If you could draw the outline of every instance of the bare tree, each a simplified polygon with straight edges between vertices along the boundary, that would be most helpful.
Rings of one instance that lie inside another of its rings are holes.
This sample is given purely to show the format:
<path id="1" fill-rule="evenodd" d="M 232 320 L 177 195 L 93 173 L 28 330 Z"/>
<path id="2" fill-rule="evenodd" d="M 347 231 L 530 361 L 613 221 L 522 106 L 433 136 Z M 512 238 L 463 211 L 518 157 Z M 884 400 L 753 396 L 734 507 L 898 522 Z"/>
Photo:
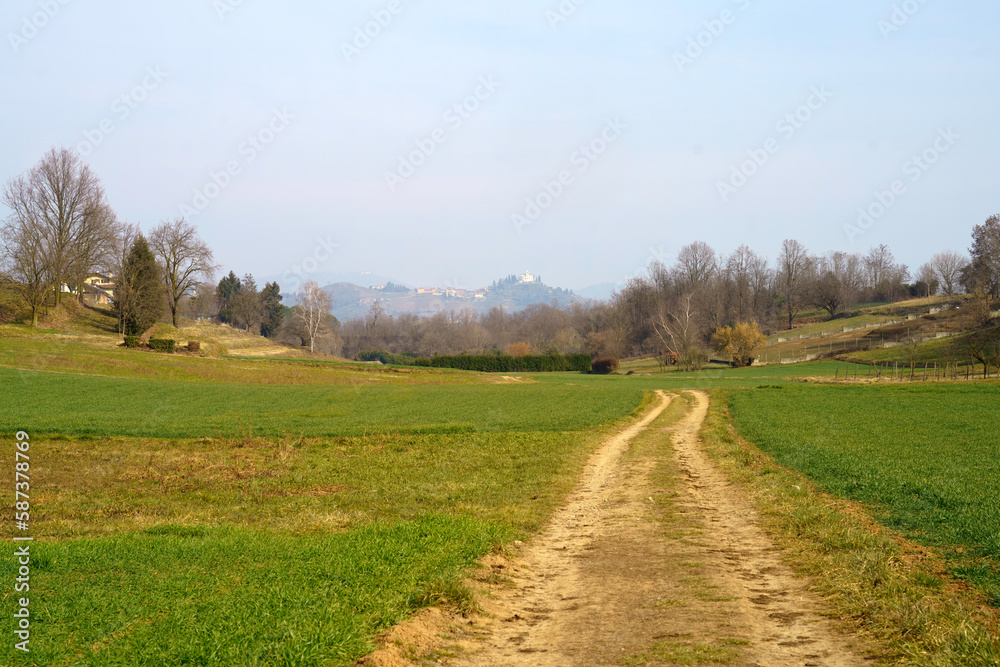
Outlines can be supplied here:
<path id="1" fill-rule="evenodd" d="M 310 351 L 315 352 L 316 339 L 329 333 L 325 321 L 325 317 L 330 315 L 331 307 L 330 297 L 323 291 L 315 281 L 308 281 L 301 286 L 301 291 L 298 296 L 298 306 L 293 310 L 295 319 L 301 324 L 306 339 L 310 346 Z"/>
<path id="2" fill-rule="evenodd" d="M 831 319 L 840 311 L 856 304 L 860 293 L 863 280 L 861 256 L 835 251 L 813 260 L 815 274 L 807 290 L 809 301 L 814 305 L 827 311 Z"/>
<path id="3" fill-rule="evenodd" d="M 757 259 L 756 255 L 745 243 L 735 250 L 727 260 L 725 271 L 729 289 L 727 290 L 731 300 L 731 311 L 736 321 L 746 321 L 751 318 L 749 314 L 752 306 L 751 272 Z"/>
<path id="4" fill-rule="evenodd" d="M 827 311 L 830 318 L 834 318 L 843 305 L 843 298 L 844 290 L 839 276 L 831 269 L 823 267 L 817 277 L 811 283 L 808 293 L 810 303 Z"/>
<path id="5" fill-rule="evenodd" d="M 116 286 L 114 296 L 114 309 L 118 316 L 118 325 L 119 333 L 124 334 L 128 314 L 134 311 L 138 296 L 131 287 L 130 282 L 126 275 L 126 268 L 129 256 L 136 240 L 141 233 L 138 225 L 125 222 L 116 222 L 114 226 L 114 233 L 110 250 L 107 254 L 106 265 L 110 273 L 114 274 Z"/>
<path id="6" fill-rule="evenodd" d="M 934 255 L 931 262 L 942 291 L 949 297 L 955 295 L 961 287 L 961 277 L 963 272 L 968 264 L 968 259 L 956 251 L 945 251 Z"/>
<path id="7" fill-rule="evenodd" d="M 752 306 L 755 320 L 762 321 L 766 319 L 768 309 L 772 302 L 772 287 L 774 276 L 773 272 L 768 265 L 768 260 L 764 257 L 755 253 L 750 260 L 750 279 Z"/>
<path id="8" fill-rule="evenodd" d="M 54 289 L 56 305 L 60 304 L 64 282 L 87 274 L 92 271 L 107 248 L 114 216 L 106 201 L 103 187 L 94 173 L 73 150 L 53 148 L 25 174 L 11 179 L 4 191 L 3 201 L 13 212 L 13 217 L 20 225 L 33 227 L 30 234 L 40 237 L 39 243 L 31 244 L 35 252 L 43 253 L 44 257 L 32 261 L 36 264 L 44 264 L 48 273 L 48 285 Z"/>
<path id="9" fill-rule="evenodd" d="M 666 347 L 664 351 L 677 353 L 680 361 L 685 370 L 694 370 L 700 367 L 702 355 L 697 343 L 700 332 L 692 293 L 688 293 L 680 298 L 676 308 L 669 312 L 663 303 L 653 320 L 653 328 L 659 341 Z"/>
<path id="10" fill-rule="evenodd" d="M 986 220 L 984 224 L 975 226 L 972 235 L 973 243 L 970 249 L 971 262 L 963 272 L 963 284 L 970 293 L 977 288 L 985 290 L 992 299 L 1000 297 L 1000 215 L 994 215 Z"/>
<path id="11" fill-rule="evenodd" d="M 794 318 L 801 308 L 805 297 L 812 268 L 812 261 L 805 247 L 796 240 L 788 239 L 783 242 L 781 251 L 779 255 L 777 281 L 785 301 L 785 307 L 788 318 L 788 329 L 792 329 Z"/>
<path id="12" fill-rule="evenodd" d="M 695 288 L 707 282 L 714 274 L 718 268 L 718 262 L 715 251 L 706 242 L 697 241 L 684 247 L 679 251 L 676 266 L 679 281 L 688 289 Z"/>
<path id="13" fill-rule="evenodd" d="M 903 285 L 908 275 L 907 266 L 900 264 L 896 264 L 894 256 L 890 248 L 884 244 L 872 248 L 864 258 L 864 264 L 867 275 L 867 286 L 869 290 L 869 296 L 875 300 L 892 302 L 897 299 L 903 291 Z"/>
<path id="14" fill-rule="evenodd" d="M 39 311 L 44 304 L 50 287 L 50 268 L 47 262 L 48 255 L 45 251 L 45 240 L 41 226 L 32 219 L 21 219 L 15 214 L 0 229 L 0 258 L 5 277 L 11 282 L 26 304 L 31 310 L 31 325 L 37 328 Z"/>
<path id="15" fill-rule="evenodd" d="M 938 292 L 940 285 L 937 274 L 932 262 L 927 262 L 918 269 L 916 284 L 921 296 L 930 297 Z"/>
<path id="16" fill-rule="evenodd" d="M 213 264 L 213 252 L 199 236 L 195 227 L 180 217 L 172 221 L 164 221 L 150 232 L 150 245 L 161 266 L 174 328 L 178 326 L 178 309 L 183 298 L 193 292 L 199 282 L 210 282 L 213 278 L 217 266 Z"/>
<path id="17" fill-rule="evenodd" d="M 102 206 L 95 213 L 81 221 L 73 246 L 72 260 L 68 268 L 68 275 L 72 277 L 80 303 L 84 301 L 84 284 L 89 275 L 101 269 L 106 269 L 113 261 L 112 256 L 116 249 L 116 237 L 119 227 L 114 213 L 109 206 Z"/>

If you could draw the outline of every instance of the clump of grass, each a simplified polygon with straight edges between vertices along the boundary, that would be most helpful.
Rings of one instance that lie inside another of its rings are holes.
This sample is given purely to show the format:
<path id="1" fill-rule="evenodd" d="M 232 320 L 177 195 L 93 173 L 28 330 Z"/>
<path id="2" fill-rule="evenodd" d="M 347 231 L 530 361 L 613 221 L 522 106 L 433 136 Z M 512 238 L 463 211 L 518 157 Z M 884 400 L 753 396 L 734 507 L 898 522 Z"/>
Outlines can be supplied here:
<path id="1" fill-rule="evenodd" d="M 446 606 L 452 608 L 465 615 L 481 612 L 481 608 L 477 600 L 476 595 L 461 579 L 457 573 L 445 573 L 425 583 L 411 595 L 408 603 L 410 608 L 415 610 L 433 606 Z"/>
<path id="2" fill-rule="evenodd" d="M 906 556 L 898 540 L 873 524 L 865 516 L 817 490 L 810 481 L 782 467 L 736 434 L 727 416 L 725 391 L 716 391 L 701 435 L 710 456 L 736 481 L 747 488 L 768 529 L 780 539 L 797 569 L 812 576 L 819 591 L 825 595 L 837 614 L 864 629 L 884 647 L 889 658 L 902 659 L 913 665 L 992 664 L 1000 663 L 1000 640 L 979 623 L 981 608 L 950 588 L 936 589 L 924 584 L 931 575 Z M 795 403 L 786 403 L 786 409 L 795 409 Z"/>
<path id="3" fill-rule="evenodd" d="M 729 640 L 723 639 L 718 642 L 724 646 L 716 646 L 694 642 L 672 641 L 663 641 L 655 643 L 649 650 L 623 659 L 622 664 L 631 667 L 641 667 L 652 664 L 668 663 L 677 665 L 690 666 L 706 664 L 729 664 L 735 661 L 739 656 L 739 652 L 727 647 Z"/>

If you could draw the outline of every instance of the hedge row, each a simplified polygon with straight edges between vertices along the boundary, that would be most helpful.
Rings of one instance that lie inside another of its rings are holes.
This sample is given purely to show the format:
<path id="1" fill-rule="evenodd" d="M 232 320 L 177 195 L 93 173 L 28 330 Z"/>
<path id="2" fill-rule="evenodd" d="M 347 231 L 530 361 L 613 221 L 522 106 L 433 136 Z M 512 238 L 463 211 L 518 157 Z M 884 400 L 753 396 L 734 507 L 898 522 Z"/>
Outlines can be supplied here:
<path id="1" fill-rule="evenodd" d="M 151 338 L 148 342 L 150 348 L 156 351 L 168 353 L 173 353 L 175 348 L 176 342 L 172 339 L 155 339 Z"/>
<path id="2" fill-rule="evenodd" d="M 553 354 L 547 355 L 520 356 L 516 357 L 507 355 L 480 355 L 436 356 L 431 361 L 431 366 L 439 368 L 450 368 L 483 372 L 551 372 L 572 371 L 585 372 L 591 369 L 591 357 L 586 354 L 564 355 Z"/>
<path id="3" fill-rule="evenodd" d="M 427 364 L 418 364 L 416 355 L 410 354 L 396 354 L 378 350 L 380 351 L 366 351 L 358 354 L 358 361 L 371 362 L 378 361 L 387 365 L 429 365 L 429 358 Z"/>
<path id="4" fill-rule="evenodd" d="M 420 357 L 410 354 L 395 354 L 382 351 L 361 352 L 357 357 L 362 361 L 379 361 L 385 364 L 457 369 L 482 372 L 586 372 L 591 370 L 591 356 L 584 354 L 562 355 L 558 354 L 527 356 L 513 356 L 502 354 L 470 355 Z"/>

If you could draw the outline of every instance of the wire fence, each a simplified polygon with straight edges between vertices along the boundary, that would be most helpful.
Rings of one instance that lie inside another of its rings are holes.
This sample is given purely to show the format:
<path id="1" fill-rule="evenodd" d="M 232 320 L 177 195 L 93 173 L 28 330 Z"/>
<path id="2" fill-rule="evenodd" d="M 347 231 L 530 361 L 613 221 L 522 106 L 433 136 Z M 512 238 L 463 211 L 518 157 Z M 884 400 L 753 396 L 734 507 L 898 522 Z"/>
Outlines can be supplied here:
<path id="1" fill-rule="evenodd" d="M 877 362 L 872 364 L 838 363 L 835 372 L 835 380 L 859 381 L 863 380 L 893 382 L 968 381 L 1000 377 L 1000 366 L 995 373 L 990 366 L 979 364 L 940 363 L 934 362 L 903 364 L 896 362 Z"/>

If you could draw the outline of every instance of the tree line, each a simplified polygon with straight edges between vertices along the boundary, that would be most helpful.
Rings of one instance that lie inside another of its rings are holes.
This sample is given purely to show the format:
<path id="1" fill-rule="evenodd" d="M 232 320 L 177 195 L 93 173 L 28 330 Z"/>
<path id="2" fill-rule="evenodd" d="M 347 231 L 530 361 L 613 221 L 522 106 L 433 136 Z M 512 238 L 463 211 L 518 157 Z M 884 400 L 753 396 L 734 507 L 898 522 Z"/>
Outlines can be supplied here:
<path id="1" fill-rule="evenodd" d="M 515 314 L 496 307 L 481 315 L 469 310 L 458 312 L 444 311 L 426 319 L 404 314 L 392 317 L 376 303 L 365 317 L 347 321 L 331 332 L 335 352 L 352 358 L 364 351 L 381 350 L 396 354 L 434 355 L 481 354 L 495 349 L 522 354 L 583 354 L 624 357 L 663 352 L 676 353 L 681 364 L 690 367 L 704 363 L 710 348 L 749 364 L 753 341 L 760 342 L 760 335 L 792 327 L 797 316 L 806 309 L 821 309 L 830 320 L 863 304 L 892 302 L 909 297 L 979 293 L 987 299 L 1000 297 L 1000 216 L 994 216 L 974 228 L 969 256 L 953 251 L 940 251 L 914 273 L 896 260 L 889 246 L 879 245 L 864 253 L 830 252 L 816 255 L 795 239 L 784 240 L 773 262 L 744 244 L 729 254 L 719 253 L 701 240 L 682 247 L 673 266 L 653 262 L 645 275 L 631 279 L 606 302 L 582 302 L 563 308 L 538 303 Z"/>
<path id="2" fill-rule="evenodd" d="M 105 274 L 115 280 L 113 305 L 122 334 L 144 331 L 167 310 L 175 327 L 183 302 L 195 292 L 197 285 L 215 272 L 212 253 L 191 224 L 182 219 L 166 220 L 154 227 L 146 237 L 136 225 L 118 220 L 99 178 L 72 149 L 52 149 L 30 170 L 7 181 L 1 199 L 12 212 L 0 228 L 0 265 L 5 283 L 17 293 L 30 313 L 32 326 L 37 326 L 40 312 L 50 305 L 59 306 L 67 292 L 84 301 L 86 279 L 93 274 Z"/>
<path id="3" fill-rule="evenodd" d="M 330 312 L 330 297 L 313 281 L 302 286 L 295 308 L 282 307 L 280 287 L 274 282 L 259 288 L 249 272 L 241 278 L 231 271 L 216 284 L 213 254 L 194 226 L 182 219 L 164 220 L 144 235 L 137 226 L 118 220 L 95 173 L 70 149 L 51 149 L 32 169 L 7 181 L 1 197 L 12 212 L 0 228 L 0 265 L 5 283 L 19 295 L 36 327 L 40 310 L 60 303 L 68 289 L 82 299 L 87 275 L 102 272 L 115 277 L 114 308 L 121 333 L 140 334 L 166 313 L 176 328 L 182 315 L 208 318 L 314 351 L 351 357 L 374 350 L 423 356 L 481 354 L 499 350 L 520 354 L 583 354 L 623 357 L 661 351 L 675 352 L 685 364 L 698 363 L 712 345 L 740 349 L 735 337 L 743 324 L 753 324 L 764 334 L 791 327 L 797 315 L 807 308 L 822 309 L 831 319 L 864 303 L 895 301 L 907 296 L 982 294 L 987 300 L 1000 297 L 1000 215 L 974 227 L 969 254 L 942 250 L 913 272 L 896 260 L 889 246 L 879 245 L 864 253 L 830 252 L 816 255 L 795 239 L 784 240 L 773 261 L 744 244 L 727 255 L 698 240 L 682 248 L 671 266 L 653 262 L 645 275 L 631 279 L 606 302 L 578 302 L 566 307 L 538 303 L 516 313 L 496 307 L 485 313 L 443 311 L 429 318 L 389 314 L 375 301 L 366 316 L 341 323 Z M 519 281 L 514 275 L 496 283 L 498 287 Z"/>

